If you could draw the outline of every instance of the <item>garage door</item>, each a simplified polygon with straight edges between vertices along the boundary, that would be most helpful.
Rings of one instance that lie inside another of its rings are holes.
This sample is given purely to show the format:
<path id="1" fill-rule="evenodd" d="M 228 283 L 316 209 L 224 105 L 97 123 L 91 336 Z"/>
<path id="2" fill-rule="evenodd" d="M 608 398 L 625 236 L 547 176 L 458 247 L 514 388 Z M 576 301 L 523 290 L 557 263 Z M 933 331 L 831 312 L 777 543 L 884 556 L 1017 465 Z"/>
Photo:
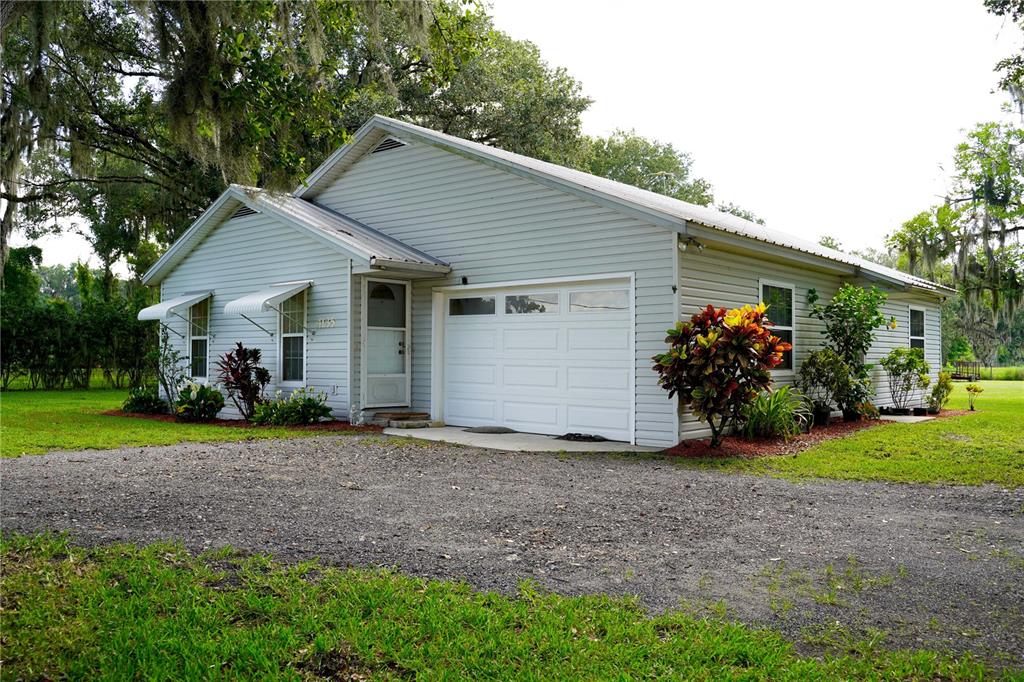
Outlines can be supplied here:
<path id="1" fill-rule="evenodd" d="M 510 287 L 492 291 L 481 290 L 448 294 L 445 301 L 444 358 L 444 422 L 459 426 L 503 426 L 524 432 L 561 435 L 570 432 L 600 435 L 613 440 L 630 441 L 633 403 L 632 298 L 628 279 L 553 286 Z"/>

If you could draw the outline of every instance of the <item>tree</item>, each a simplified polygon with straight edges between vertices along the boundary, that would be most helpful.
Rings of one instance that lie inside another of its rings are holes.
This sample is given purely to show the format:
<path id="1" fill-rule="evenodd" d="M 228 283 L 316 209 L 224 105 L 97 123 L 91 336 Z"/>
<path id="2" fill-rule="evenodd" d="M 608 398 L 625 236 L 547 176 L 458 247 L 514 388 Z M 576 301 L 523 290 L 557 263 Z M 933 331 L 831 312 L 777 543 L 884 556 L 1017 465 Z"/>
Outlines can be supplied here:
<path id="1" fill-rule="evenodd" d="M 109 241 L 111 225 L 129 233 L 128 247 L 139 231 L 166 244 L 231 181 L 287 189 L 347 138 L 343 113 L 357 88 L 374 86 L 351 78 L 344 47 L 360 41 L 374 48 L 380 41 L 382 12 L 399 19 L 420 63 L 429 64 L 436 83 L 444 84 L 446 71 L 471 51 L 472 42 L 459 27 L 458 18 L 441 28 L 452 12 L 434 13 L 439 4 L 421 0 L 392 3 L 332 3 L 311 1 L 200 2 L 93 0 L 86 2 L 25 2 L 4 15 L 3 56 L 4 74 L 2 131 L 5 142 L 0 194 L 7 202 L 2 224 L 4 252 L 17 215 L 30 227 L 43 228 L 54 215 L 95 212 L 100 242 Z M 127 217 L 118 207 L 127 198 L 142 209 L 139 219 L 117 225 Z M 446 59 L 427 62 L 430 47 L 443 43 L 450 48 Z M 124 250 L 119 242 L 108 254 Z"/>
<path id="2" fill-rule="evenodd" d="M 1000 60 L 995 67 L 1002 75 L 999 86 L 1010 94 L 1016 102 L 1022 115 L 1024 115 L 1024 55 L 1016 54 Z M 1024 0 L 983 0 L 988 11 L 998 16 L 1008 17 L 1024 31 Z"/>
<path id="3" fill-rule="evenodd" d="M 889 237 L 887 243 L 907 261 L 901 266 L 910 273 L 934 279 L 944 277 L 948 267 L 948 282 L 956 286 L 960 299 L 957 309 L 960 331 L 968 336 L 978 359 L 990 364 L 998 345 L 1006 342 L 1005 333 L 1014 314 L 1024 297 L 1024 255 L 1019 236 L 1024 227 L 1024 129 L 1009 124 L 992 122 L 977 125 L 956 148 L 950 192 L 945 203 L 916 215 Z"/>
<path id="4" fill-rule="evenodd" d="M 819 245 L 839 251 L 842 251 L 841 244 L 838 239 L 833 236 L 829 235 L 824 235 L 818 240 Z"/>
<path id="5" fill-rule="evenodd" d="M 749 305 L 728 311 L 708 305 L 704 310 L 692 316 L 689 322 L 678 322 L 668 333 L 666 340 L 670 347 L 668 352 L 654 356 L 654 370 L 659 373 L 659 385 L 668 390 L 670 398 L 678 393 L 681 405 L 688 407 L 702 420 L 707 422 L 712 432 L 711 447 L 718 447 L 725 432 L 739 421 L 745 407 L 753 402 L 761 392 L 769 388 L 772 382 L 770 370 L 782 362 L 782 354 L 793 347 L 771 334 L 765 304 L 754 307 Z"/>
<path id="6" fill-rule="evenodd" d="M 589 137 L 584 140 L 583 146 L 575 165 L 586 172 L 702 206 L 712 206 L 715 200 L 711 183 L 694 175 L 692 170 L 693 160 L 689 154 L 678 150 L 671 144 L 645 138 L 632 131 L 616 130 L 609 138 Z M 719 205 L 718 209 L 758 223 L 764 223 L 756 215 L 734 204 L 727 203 Z"/>

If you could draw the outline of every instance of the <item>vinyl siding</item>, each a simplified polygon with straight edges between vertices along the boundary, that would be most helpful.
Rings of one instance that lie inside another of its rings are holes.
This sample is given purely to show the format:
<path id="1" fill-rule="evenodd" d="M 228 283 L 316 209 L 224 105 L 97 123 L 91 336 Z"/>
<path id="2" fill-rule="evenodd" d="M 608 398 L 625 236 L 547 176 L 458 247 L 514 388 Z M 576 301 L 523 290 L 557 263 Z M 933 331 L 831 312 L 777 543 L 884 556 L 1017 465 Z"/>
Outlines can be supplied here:
<path id="1" fill-rule="evenodd" d="M 811 316 L 807 298 L 808 289 L 815 289 L 823 302 L 829 300 L 844 281 L 837 275 L 816 271 L 806 267 L 767 260 L 763 257 L 730 252 L 710 247 L 700 250 L 692 248 L 679 253 L 679 285 L 680 319 L 686 319 L 710 303 L 716 307 L 734 308 L 760 301 L 759 280 L 770 280 L 795 286 L 794 337 L 794 365 L 796 370 L 810 352 L 822 347 L 824 324 Z M 876 331 L 875 342 L 867 356 L 867 362 L 874 365 L 871 375 L 877 405 L 891 405 L 887 379 L 877 361 L 897 345 L 909 346 L 909 304 L 925 308 L 926 340 L 925 356 L 931 367 L 934 381 L 941 364 L 939 305 L 933 298 L 900 292 L 888 292 L 889 296 L 884 308 L 886 316 L 894 316 L 898 322 L 895 330 L 884 328 Z M 711 435 L 706 426 L 687 411 L 680 411 L 680 438 L 702 438 Z M 795 372 L 777 371 L 774 376 L 776 385 L 792 384 L 795 379 Z"/>
<path id="2" fill-rule="evenodd" d="M 271 372 L 273 382 L 269 388 L 271 395 L 279 388 L 278 315 L 272 311 L 249 317 L 275 334 L 274 339 L 240 316 L 226 316 L 223 311 L 227 302 L 274 283 L 298 280 L 313 280 L 313 285 L 307 292 L 307 326 L 316 331 L 306 339 L 306 385 L 325 391 L 334 416 L 347 419 L 349 411 L 348 356 L 349 260 L 338 253 L 324 248 L 323 244 L 263 214 L 228 220 L 219 226 L 178 265 L 162 283 L 161 294 L 165 300 L 190 291 L 213 289 L 210 318 L 210 378 L 215 378 L 215 360 L 233 348 L 236 342 L 263 350 L 262 362 Z M 167 325 L 187 338 L 171 334 L 171 339 L 181 353 L 188 355 L 187 323 L 173 316 Z M 240 415 L 228 399 L 220 417 L 236 418 Z M 316 329 L 317 318 L 334 318 L 334 328 Z"/>
<path id="3" fill-rule="evenodd" d="M 661 348 L 665 330 L 673 319 L 673 234 L 664 228 L 645 223 L 614 210 L 428 145 L 415 143 L 396 150 L 365 156 L 316 198 L 317 203 L 346 214 L 452 265 L 454 271 L 443 279 L 415 280 L 412 289 L 412 408 L 430 411 L 431 389 L 431 336 L 432 288 L 460 283 L 463 276 L 472 284 L 613 273 L 636 273 L 636 437 L 638 443 L 667 446 L 676 442 L 674 404 L 657 385 L 650 358 Z"/>

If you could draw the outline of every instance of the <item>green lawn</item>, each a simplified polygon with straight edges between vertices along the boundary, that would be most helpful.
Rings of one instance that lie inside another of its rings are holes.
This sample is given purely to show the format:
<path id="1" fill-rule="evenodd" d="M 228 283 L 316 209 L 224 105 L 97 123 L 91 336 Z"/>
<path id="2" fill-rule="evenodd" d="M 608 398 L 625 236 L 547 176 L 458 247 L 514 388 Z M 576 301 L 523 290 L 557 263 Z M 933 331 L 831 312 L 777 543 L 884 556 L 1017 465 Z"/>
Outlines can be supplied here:
<path id="1" fill-rule="evenodd" d="M 262 438 L 307 437 L 321 433 L 339 434 L 344 432 L 313 432 L 282 428 L 235 428 L 212 425 L 175 423 L 99 414 L 103 411 L 120 408 L 127 391 L 116 389 L 90 389 L 55 391 L 7 391 L 0 393 L 0 457 L 14 457 L 26 454 L 39 454 L 54 450 L 106 449 L 124 446 L 163 445 L 189 441 L 235 441 Z"/>
<path id="2" fill-rule="evenodd" d="M 262 557 L 241 558 L 226 551 L 195 557 L 172 545 L 75 548 L 59 537 L 7 536 L 0 545 L 4 679 L 387 679 L 421 677 L 428 679 L 633 679 L 637 678 L 806 680 L 811 679 L 981 679 L 1002 674 L 971 658 L 954 659 L 931 651 L 885 652 L 868 643 L 819 659 L 799 656 L 779 634 L 717 619 L 678 612 L 650 618 L 636 602 L 600 596 L 568 597 L 545 594 L 525 584 L 517 598 L 477 592 L 460 583 L 421 580 L 381 571 L 331 569 L 310 563 L 287 567 Z"/>
<path id="3" fill-rule="evenodd" d="M 825 442 L 794 456 L 767 457 L 759 459 L 710 459 L 689 461 L 701 467 L 777 475 L 789 478 L 823 478 L 912 482 L 977 484 L 990 483 L 1024 487 L 1024 383 L 1004 381 L 981 381 L 984 391 L 977 400 L 977 413 L 916 424 L 888 424 L 858 432 L 850 436 Z M 957 382 L 948 408 L 967 409 L 967 397 L 963 383 Z"/>

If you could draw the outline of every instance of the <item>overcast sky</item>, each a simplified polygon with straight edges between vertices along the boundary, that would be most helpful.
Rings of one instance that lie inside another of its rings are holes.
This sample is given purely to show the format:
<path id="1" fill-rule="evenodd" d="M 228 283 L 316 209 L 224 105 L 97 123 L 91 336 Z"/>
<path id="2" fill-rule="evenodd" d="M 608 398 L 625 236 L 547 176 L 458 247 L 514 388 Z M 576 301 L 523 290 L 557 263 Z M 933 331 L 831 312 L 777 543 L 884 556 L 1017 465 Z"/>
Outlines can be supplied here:
<path id="1" fill-rule="evenodd" d="M 992 93 L 995 84 L 994 63 L 1021 46 L 1020 33 L 1012 23 L 986 13 L 980 0 L 895 0 L 852 3 L 745 0 L 707 1 L 493 0 L 492 14 L 498 27 L 515 38 L 533 41 L 550 64 L 566 67 L 595 102 L 583 117 L 585 133 L 602 135 L 622 127 L 671 144 L 695 157 L 695 172 L 714 183 L 716 200 L 733 201 L 761 216 L 772 227 L 812 239 L 831 233 L 848 247 L 880 246 L 886 234 L 939 199 L 945 188 L 945 167 L 963 130 L 978 122 L 1000 118 L 1005 95 Z"/>
<path id="2" fill-rule="evenodd" d="M 1000 118 L 1004 94 L 993 94 L 995 62 L 1021 47 L 1020 33 L 1012 24 L 986 13 L 980 0 L 908 0 L 847 3 L 748 0 L 706 1 L 493 0 L 492 11 L 497 26 L 515 38 L 536 42 L 548 63 L 566 67 L 595 102 L 584 115 L 584 131 L 598 136 L 622 127 L 672 144 L 694 156 L 696 172 L 714 183 L 716 200 L 735 202 L 763 217 L 771 227 L 814 239 L 832 233 L 848 248 L 881 246 L 885 235 L 915 213 L 938 201 L 945 188 L 945 167 L 964 129 L 978 122 Z M 41 241 L 45 263 L 72 262 L 89 250 L 83 239 L 64 236 Z"/>

